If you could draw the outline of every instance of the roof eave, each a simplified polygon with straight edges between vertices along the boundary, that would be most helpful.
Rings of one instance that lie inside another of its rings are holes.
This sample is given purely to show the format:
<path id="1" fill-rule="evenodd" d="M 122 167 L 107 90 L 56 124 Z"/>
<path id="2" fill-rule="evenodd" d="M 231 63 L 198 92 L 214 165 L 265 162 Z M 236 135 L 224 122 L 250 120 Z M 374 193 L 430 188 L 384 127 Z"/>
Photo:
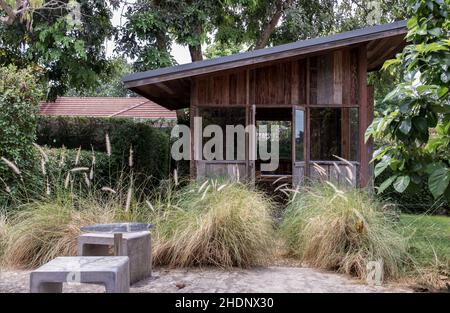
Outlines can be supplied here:
<path id="1" fill-rule="evenodd" d="M 123 82 L 127 88 L 131 88 L 149 84 L 194 76 L 208 73 L 266 62 L 323 51 L 334 49 L 344 46 L 357 44 L 386 37 L 406 34 L 407 30 L 405 21 L 393 22 L 395 23 L 381 25 L 323 37 L 300 41 L 293 43 L 224 57 L 154 70 L 132 74 L 124 77 Z"/>

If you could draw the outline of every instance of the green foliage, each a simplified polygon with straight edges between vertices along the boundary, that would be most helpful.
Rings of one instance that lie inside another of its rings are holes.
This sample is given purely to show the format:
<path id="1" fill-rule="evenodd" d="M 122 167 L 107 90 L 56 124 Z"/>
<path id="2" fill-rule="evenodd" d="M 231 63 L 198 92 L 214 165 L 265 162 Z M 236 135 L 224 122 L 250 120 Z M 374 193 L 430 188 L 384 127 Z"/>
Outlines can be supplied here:
<path id="1" fill-rule="evenodd" d="M 356 189 L 344 190 L 329 183 L 316 185 L 302 189 L 290 203 L 285 213 L 281 230 L 289 251 L 310 265 L 316 267 L 345 273 L 362 278 L 367 277 L 367 262 L 381 260 L 384 264 L 384 272 L 386 277 L 397 277 L 408 258 L 406 241 L 396 230 L 393 221 L 394 215 L 363 190 Z"/>
<path id="2" fill-rule="evenodd" d="M 86 97 L 90 96 L 101 97 L 132 97 L 137 95 L 130 90 L 126 88 L 122 80 L 122 77 L 133 72 L 132 65 L 128 63 L 125 59 L 119 57 L 110 60 L 110 72 L 101 74 L 97 84 L 88 86 L 86 88 L 80 89 L 71 88 L 64 93 L 64 96 L 77 97 Z"/>
<path id="3" fill-rule="evenodd" d="M 34 155 L 32 145 L 36 137 L 36 130 L 38 105 L 41 95 L 40 87 L 31 69 L 18 69 L 12 65 L 7 67 L 0 67 L 0 131 L 0 156 L 14 163 L 20 168 L 26 170 L 32 169 L 32 163 Z M 0 178 L 7 184 L 13 189 L 19 179 L 7 166 L 4 162 L 0 162 Z M 6 186 L 0 186 L 2 189 Z"/>
<path id="4" fill-rule="evenodd" d="M 445 212 L 446 208 L 446 202 L 442 199 L 436 200 L 431 193 L 425 184 L 416 185 L 410 184 L 406 190 L 401 193 L 395 190 L 393 184 L 397 180 L 397 176 L 388 168 L 375 179 L 375 185 L 379 192 L 378 197 L 383 200 L 394 203 L 403 211 L 407 212 L 422 213 L 429 213 L 431 214 L 439 212 Z"/>
<path id="5" fill-rule="evenodd" d="M 408 44 L 395 61 L 389 61 L 385 64 L 384 68 L 395 67 L 396 71 L 403 73 L 402 82 L 384 98 L 384 102 L 387 108 L 383 115 L 375 119 L 366 132 L 366 139 L 372 136 L 377 140 L 384 140 L 382 145 L 374 154 L 374 160 L 378 161 L 375 174 L 379 175 L 388 167 L 394 172 L 395 180 L 391 178 L 385 182 L 379 192 L 392 184 L 399 193 L 411 188 L 426 184 L 435 198 L 444 197 L 450 202 L 450 96 L 449 92 L 450 70 L 450 41 L 447 36 L 450 31 L 450 21 L 448 16 L 450 8 L 450 1 L 428 1 L 410 1 L 413 16 L 408 22 L 409 31 L 407 37 Z"/>
<path id="6" fill-rule="evenodd" d="M 17 18 L 13 24 L 0 23 L 0 65 L 6 65 L 13 64 L 19 67 L 34 66 L 39 67 L 43 74 L 43 80 L 48 86 L 47 98 L 54 99 L 58 95 L 62 95 L 69 87 L 75 89 L 87 89 L 97 86 L 99 78 L 104 73 L 108 75 L 110 68 L 105 52 L 105 40 L 111 37 L 115 32 L 111 22 L 112 9 L 118 1 L 101 0 L 97 1 L 79 0 L 79 20 L 72 21 L 68 16 L 73 8 L 68 3 L 73 1 L 65 0 L 58 2 L 58 9 L 52 8 L 41 8 L 28 13 L 33 15 L 28 19 L 29 23 L 24 23 L 21 18 Z M 43 1 L 45 5 L 50 1 Z"/>
<path id="7" fill-rule="evenodd" d="M 315 37 L 366 26 L 370 24 L 390 22 L 405 17 L 406 0 L 361 1 L 347 0 L 343 1 L 331 0 L 287 0 L 270 0 L 184 1 L 166 0 L 162 1 L 140 0 L 129 6 L 126 14 L 127 20 L 118 37 L 120 51 L 132 59 L 136 59 L 135 68 L 144 70 L 173 65 L 174 61 L 171 55 L 171 49 L 173 42 L 190 48 L 192 61 L 197 61 L 202 53 L 202 46 L 208 45 L 204 55 L 208 58 L 227 55 L 234 53 Z"/>
<path id="8" fill-rule="evenodd" d="M 164 132 L 144 123 L 137 123 L 129 119 L 85 118 L 51 117 L 40 117 L 38 129 L 38 138 L 37 140 L 40 145 L 47 145 L 53 147 L 60 147 L 64 146 L 70 149 L 76 149 L 80 147 L 85 150 L 107 151 L 106 142 L 106 134 L 109 135 L 111 146 L 111 173 L 119 173 L 128 166 L 130 147 L 132 147 L 134 160 L 133 168 L 135 173 L 150 176 L 156 179 L 161 179 L 168 175 L 169 160 L 170 156 L 169 136 Z"/>

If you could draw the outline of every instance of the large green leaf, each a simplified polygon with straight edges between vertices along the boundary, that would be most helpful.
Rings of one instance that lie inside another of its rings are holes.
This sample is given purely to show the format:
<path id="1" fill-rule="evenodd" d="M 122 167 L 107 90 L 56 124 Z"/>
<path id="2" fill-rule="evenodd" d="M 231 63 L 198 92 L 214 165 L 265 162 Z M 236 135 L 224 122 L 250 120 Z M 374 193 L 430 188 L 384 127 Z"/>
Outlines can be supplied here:
<path id="1" fill-rule="evenodd" d="M 429 177 L 428 182 L 429 188 L 434 197 L 437 198 L 443 194 L 447 188 L 450 182 L 450 169 L 444 166 L 437 168 L 433 171 Z"/>
<path id="2" fill-rule="evenodd" d="M 410 132 L 411 128 L 411 119 L 407 119 L 403 121 L 402 121 L 399 128 L 402 133 L 406 135 Z"/>
<path id="3" fill-rule="evenodd" d="M 380 194 L 387 188 L 392 184 L 397 177 L 398 176 L 394 175 L 385 180 L 378 188 L 378 194 Z"/>
<path id="4" fill-rule="evenodd" d="M 428 123 L 426 118 L 421 116 L 415 116 L 417 117 L 413 117 L 412 121 L 415 128 L 419 131 L 424 133 L 428 131 Z"/>
<path id="5" fill-rule="evenodd" d="M 389 165 L 389 158 L 384 158 L 378 163 L 377 163 L 374 169 L 374 171 L 375 177 L 379 176 Z"/>
<path id="6" fill-rule="evenodd" d="M 395 190 L 400 193 L 404 192 L 409 185 L 411 180 L 409 176 L 405 175 L 398 177 L 393 185 Z"/>

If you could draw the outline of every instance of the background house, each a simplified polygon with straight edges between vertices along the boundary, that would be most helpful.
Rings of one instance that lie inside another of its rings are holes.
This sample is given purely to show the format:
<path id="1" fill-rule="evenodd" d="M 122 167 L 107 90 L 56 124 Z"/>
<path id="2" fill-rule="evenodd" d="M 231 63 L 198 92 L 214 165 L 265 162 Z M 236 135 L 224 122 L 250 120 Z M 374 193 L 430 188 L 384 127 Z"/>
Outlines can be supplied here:
<path id="1" fill-rule="evenodd" d="M 40 114 L 47 116 L 71 116 L 123 118 L 131 118 L 138 121 L 152 121 L 159 126 L 171 126 L 176 124 L 177 118 L 175 111 L 171 111 L 159 105 L 152 101 L 142 97 L 58 97 L 55 102 L 42 102 L 40 105 Z"/>

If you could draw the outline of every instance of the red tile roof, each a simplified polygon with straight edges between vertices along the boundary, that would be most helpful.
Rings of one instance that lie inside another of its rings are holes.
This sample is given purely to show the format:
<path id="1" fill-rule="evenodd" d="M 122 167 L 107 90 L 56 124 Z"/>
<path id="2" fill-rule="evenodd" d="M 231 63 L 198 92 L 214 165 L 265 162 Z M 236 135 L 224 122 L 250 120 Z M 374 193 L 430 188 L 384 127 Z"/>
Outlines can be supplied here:
<path id="1" fill-rule="evenodd" d="M 176 119 L 176 112 L 168 110 L 150 100 L 140 97 L 60 97 L 54 102 L 41 102 L 40 107 L 40 114 L 52 116 L 76 116 L 99 117 L 127 117 L 149 119 Z"/>

